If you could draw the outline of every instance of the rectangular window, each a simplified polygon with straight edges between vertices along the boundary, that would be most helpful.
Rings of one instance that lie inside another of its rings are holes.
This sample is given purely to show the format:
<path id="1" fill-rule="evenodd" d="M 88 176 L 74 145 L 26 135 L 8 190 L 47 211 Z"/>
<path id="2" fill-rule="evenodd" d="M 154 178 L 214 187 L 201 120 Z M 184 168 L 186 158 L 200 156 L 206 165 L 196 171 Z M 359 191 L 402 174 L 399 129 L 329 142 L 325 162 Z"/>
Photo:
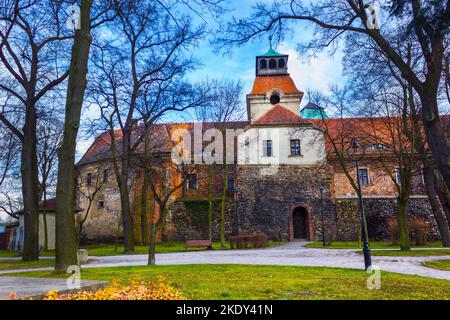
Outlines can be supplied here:
<path id="1" fill-rule="evenodd" d="M 98 208 L 101 209 L 105 207 L 105 202 L 103 201 L 99 201 L 98 204 Z"/>
<path id="2" fill-rule="evenodd" d="M 369 185 L 369 180 L 368 169 L 359 169 L 359 175 L 360 177 L 361 185 Z"/>
<path id="3" fill-rule="evenodd" d="M 300 156 L 301 154 L 300 140 L 296 139 L 292 140 L 290 140 L 291 156 Z"/>
<path id="4" fill-rule="evenodd" d="M 263 156 L 266 157 L 272 157 L 272 140 L 264 140 L 263 143 Z"/>
<path id="5" fill-rule="evenodd" d="M 229 173 L 228 176 L 228 191 L 234 191 L 234 175 L 231 173 Z"/>
<path id="6" fill-rule="evenodd" d="M 109 169 L 104 169 L 103 172 L 103 183 L 107 183 L 109 180 Z"/>
<path id="7" fill-rule="evenodd" d="M 401 172 L 399 168 L 396 168 L 395 171 L 395 175 L 396 183 L 400 185 L 401 183 Z"/>
<path id="8" fill-rule="evenodd" d="M 197 174 L 190 174 L 188 179 L 187 184 L 189 190 L 196 190 L 197 188 Z"/>
<path id="9" fill-rule="evenodd" d="M 91 186 L 92 184 L 92 173 L 87 173 L 86 182 L 87 186 Z"/>

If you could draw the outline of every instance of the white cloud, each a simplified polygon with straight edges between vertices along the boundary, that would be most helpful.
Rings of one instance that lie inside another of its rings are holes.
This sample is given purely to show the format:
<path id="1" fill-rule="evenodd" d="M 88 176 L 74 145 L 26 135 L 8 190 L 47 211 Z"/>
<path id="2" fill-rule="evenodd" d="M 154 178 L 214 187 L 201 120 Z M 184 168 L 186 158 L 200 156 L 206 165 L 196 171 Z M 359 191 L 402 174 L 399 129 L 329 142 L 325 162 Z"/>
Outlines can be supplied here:
<path id="1" fill-rule="evenodd" d="M 82 137 L 78 139 L 76 147 L 76 161 L 78 161 L 86 152 L 90 146 L 91 146 L 95 139 L 94 137 L 86 138 L 88 137 Z"/>
<path id="2" fill-rule="evenodd" d="M 300 58 L 298 52 L 293 48 L 284 43 L 278 47 L 277 51 L 281 53 L 289 55 L 288 70 L 298 89 L 306 93 L 311 90 L 317 90 L 326 93 L 329 91 L 329 83 L 342 83 L 344 80 L 342 73 L 342 55 L 339 51 L 333 57 L 324 52 L 319 54 L 316 58 L 311 59 L 310 61 L 306 62 Z"/>

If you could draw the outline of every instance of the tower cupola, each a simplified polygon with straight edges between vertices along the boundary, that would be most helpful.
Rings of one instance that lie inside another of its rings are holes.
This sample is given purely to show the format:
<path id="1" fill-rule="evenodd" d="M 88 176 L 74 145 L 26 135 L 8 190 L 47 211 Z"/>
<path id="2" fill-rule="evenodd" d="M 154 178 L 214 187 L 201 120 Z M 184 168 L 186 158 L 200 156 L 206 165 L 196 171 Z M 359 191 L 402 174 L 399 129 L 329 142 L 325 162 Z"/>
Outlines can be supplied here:
<path id="1" fill-rule="evenodd" d="M 256 57 L 256 76 L 261 76 L 288 75 L 287 68 L 288 59 L 288 55 L 281 54 L 274 50 L 271 45 L 269 50 L 264 55 Z"/>

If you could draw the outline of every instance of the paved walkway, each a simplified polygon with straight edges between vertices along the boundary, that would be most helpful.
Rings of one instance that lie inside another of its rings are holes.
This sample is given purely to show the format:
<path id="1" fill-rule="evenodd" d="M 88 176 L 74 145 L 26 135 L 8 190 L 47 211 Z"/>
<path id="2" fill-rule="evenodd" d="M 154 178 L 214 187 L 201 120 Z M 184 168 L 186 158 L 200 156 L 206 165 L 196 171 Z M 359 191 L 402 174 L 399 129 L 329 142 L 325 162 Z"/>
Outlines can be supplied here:
<path id="1" fill-rule="evenodd" d="M 156 264 L 161 265 L 190 264 L 232 264 L 265 265 L 310 266 L 337 267 L 343 268 L 364 269 L 363 255 L 352 249 L 322 249 L 304 248 L 305 243 L 297 242 L 292 242 L 287 244 L 271 248 L 255 250 L 220 250 L 196 252 L 197 251 L 160 254 L 156 254 Z M 392 257 L 372 256 L 373 264 L 379 266 L 381 270 L 414 275 L 450 280 L 450 271 L 443 271 L 426 267 L 421 264 L 425 261 L 450 259 L 450 255 L 446 256 L 410 257 Z M 125 256 L 91 257 L 94 261 L 82 267 L 86 268 L 122 266 L 138 266 L 147 264 L 147 255 L 124 255 Z"/>
<path id="2" fill-rule="evenodd" d="M 264 265 L 309 266 L 338 267 L 343 268 L 364 269 L 363 255 L 358 253 L 355 249 L 323 249 L 305 248 L 303 242 L 293 242 L 284 245 L 258 250 L 228 250 L 198 251 L 156 254 L 156 263 L 160 265 L 191 264 L 231 264 Z M 373 264 L 385 271 L 450 280 L 450 271 L 443 271 L 422 266 L 422 262 L 433 260 L 450 260 L 450 255 L 446 256 L 409 257 L 373 256 Z M 147 265 L 147 255 L 124 255 L 120 256 L 90 257 L 90 263 L 82 266 L 84 268 L 127 266 L 140 266 Z M 1 273 L 11 273 L 11 271 L 0 272 Z M 18 273 L 24 270 L 17 270 Z M 43 268 L 40 270 L 49 270 Z"/>

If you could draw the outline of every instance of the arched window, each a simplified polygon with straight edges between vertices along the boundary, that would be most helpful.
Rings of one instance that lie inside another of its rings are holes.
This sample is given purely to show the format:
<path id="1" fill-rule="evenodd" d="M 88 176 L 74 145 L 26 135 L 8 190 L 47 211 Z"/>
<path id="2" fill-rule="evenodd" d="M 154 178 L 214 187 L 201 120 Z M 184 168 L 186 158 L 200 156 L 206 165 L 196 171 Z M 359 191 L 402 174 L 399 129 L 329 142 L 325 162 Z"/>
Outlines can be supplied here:
<path id="1" fill-rule="evenodd" d="M 285 68 L 285 60 L 283 59 L 279 59 L 278 62 L 278 68 Z"/>
<path id="2" fill-rule="evenodd" d="M 267 60 L 263 59 L 261 59 L 260 62 L 260 68 L 262 69 L 266 69 L 267 67 Z"/>
<path id="3" fill-rule="evenodd" d="M 277 68 L 277 64 L 276 59 L 270 59 L 269 62 L 269 69 L 275 69 Z"/>

